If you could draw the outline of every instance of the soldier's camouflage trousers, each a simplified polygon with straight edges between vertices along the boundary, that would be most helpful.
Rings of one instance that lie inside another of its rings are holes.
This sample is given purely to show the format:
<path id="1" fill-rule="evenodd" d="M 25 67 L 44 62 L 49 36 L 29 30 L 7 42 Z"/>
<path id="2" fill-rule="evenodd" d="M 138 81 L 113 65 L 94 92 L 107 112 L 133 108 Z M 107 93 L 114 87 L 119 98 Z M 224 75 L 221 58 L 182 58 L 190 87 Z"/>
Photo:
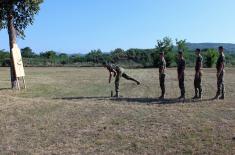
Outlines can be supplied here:
<path id="1" fill-rule="evenodd" d="M 200 97 L 202 95 L 202 91 L 201 78 L 202 76 L 200 72 L 199 75 L 197 75 L 195 74 L 194 82 L 195 94 L 196 95 L 198 95 L 198 92 Z"/>
<path id="2" fill-rule="evenodd" d="M 160 74 L 159 76 L 159 80 L 161 91 L 161 96 L 164 96 L 165 94 L 165 74 Z"/>
<path id="3" fill-rule="evenodd" d="M 225 91 L 224 93 L 224 72 L 222 72 L 217 78 L 217 95 L 221 95 L 219 94 L 224 95 Z"/>
<path id="4" fill-rule="evenodd" d="M 115 80 L 115 91 L 118 92 L 119 92 L 119 85 L 121 77 L 125 78 L 126 80 L 130 80 L 136 82 L 138 81 L 136 80 L 125 73 L 123 72 L 117 72 L 117 74 Z"/>
<path id="5" fill-rule="evenodd" d="M 185 96 L 185 92 L 184 79 L 184 72 L 182 76 L 180 80 L 179 78 L 179 87 L 181 92 L 181 96 Z"/>

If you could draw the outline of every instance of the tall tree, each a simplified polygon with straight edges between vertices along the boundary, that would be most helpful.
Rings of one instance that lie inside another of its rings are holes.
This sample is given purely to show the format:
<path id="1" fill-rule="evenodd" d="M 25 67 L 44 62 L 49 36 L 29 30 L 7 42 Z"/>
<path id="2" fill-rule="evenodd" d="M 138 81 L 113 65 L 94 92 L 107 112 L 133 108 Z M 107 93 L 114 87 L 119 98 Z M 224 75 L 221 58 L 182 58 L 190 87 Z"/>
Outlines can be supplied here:
<path id="1" fill-rule="evenodd" d="M 164 52 L 165 54 L 166 64 L 168 68 L 171 64 L 173 59 L 172 56 L 173 58 L 172 50 L 173 52 L 173 46 L 174 48 L 173 44 L 172 39 L 168 37 L 165 37 L 161 40 L 157 40 L 157 45 L 154 47 L 156 47 L 156 51 L 153 55 L 154 65 L 157 66 L 158 66 L 159 58 L 159 52 Z"/>
<path id="2" fill-rule="evenodd" d="M 180 50 L 187 51 L 186 39 L 182 40 L 180 40 L 176 39 L 176 41 L 177 49 Z"/>
<path id="3" fill-rule="evenodd" d="M 157 43 L 156 48 L 158 52 L 162 52 L 167 53 L 172 51 L 174 46 L 173 45 L 172 39 L 168 37 L 165 37 L 161 40 L 157 40 Z"/>
<path id="4" fill-rule="evenodd" d="M 22 48 L 21 51 L 22 57 L 27 58 L 32 58 L 36 56 L 36 55 L 32 50 L 30 47 L 24 47 L 26 48 Z"/>
<path id="5" fill-rule="evenodd" d="M 38 13 L 40 8 L 40 4 L 44 1 L 42 0 L 0 0 L 0 29 L 6 29 L 8 30 L 9 40 L 10 51 L 11 61 L 11 76 L 12 88 L 16 87 L 16 80 L 15 69 L 13 63 L 12 54 L 12 50 L 13 46 L 16 42 L 16 38 L 17 36 L 23 38 L 25 37 L 24 31 L 27 27 L 28 25 L 32 25 L 34 20 L 34 15 Z"/>

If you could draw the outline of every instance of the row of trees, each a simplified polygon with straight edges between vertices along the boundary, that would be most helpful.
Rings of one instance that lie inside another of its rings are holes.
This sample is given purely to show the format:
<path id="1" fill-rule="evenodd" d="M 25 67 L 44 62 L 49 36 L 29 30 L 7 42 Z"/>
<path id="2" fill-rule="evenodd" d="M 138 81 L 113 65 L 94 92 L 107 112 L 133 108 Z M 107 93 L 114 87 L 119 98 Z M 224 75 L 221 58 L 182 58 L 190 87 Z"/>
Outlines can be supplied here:
<path id="1" fill-rule="evenodd" d="M 161 40 L 158 40 L 157 43 L 156 48 L 143 50 L 139 49 L 130 49 L 126 51 L 119 48 L 115 50 L 110 53 L 102 53 L 101 50 L 94 50 L 86 55 L 76 55 L 58 54 L 53 51 L 49 51 L 42 53 L 38 55 L 32 52 L 32 50 L 28 47 L 22 49 L 22 54 L 25 61 L 28 60 L 30 61 L 25 63 L 34 64 L 37 62 L 41 63 L 43 61 L 45 65 L 49 63 L 55 65 L 59 63 L 64 65 L 79 62 L 90 62 L 98 64 L 102 61 L 109 61 L 120 62 L 124 60 L 127 61 L 132 61 L 136 63 L 140 64 L 144 67 L 152 67 L 158 65 L 158 55 L 161 50 L 166 53 L 167 66 L 172 66 L 175 62 L 176 57 L 175 57 L 177 49 L 174 48 L 173 44 L 172 39 L 166 37 Z M 40 9 L 40 5 L 44 0 L 0 0 L 0 29 L 7 29 L 9 37 L 9 43 L 10 55 L 5 51 L 0 51 L 0 59 L 4 65 L 10 65 L 11 71 L 11 76 L 12 88 L 16 87 L 16 80 L 15 69 L 13 64 L 12 55 L 12 49 L 14 44 L 16 44 L 16 36 L 23 38 L 25 37 L 24 32 L 28 25 L 33 24 L 34 19 L 34 15 L 38 13 Z M 193 58 L 192 53 L 190 53 L 185 45 L 186 40 L 176 40 L 177 48 L 180 49 L 184 49 L 187 59 L 188 63 L 194 62 L 191 59 Z M 217 54 L 213 49 L 208 49 L 205 55 L 206 59 L 206 65 L 209 67 L 213 65 Z"/>
<path id="2" fill-rule="evenodd" d="M 88 66 L 99 66 L 103 61 L 110 62 L 119 63 L 126 66 L 131 67 L 158 67 L 159 57 L 159 52 L 161 51 L 165 53 L 165 58 L 167 63 L 167 67 L 171 67 L 176 66 L 177 60 L 177 50 L 183 50 L 186 61 L 188 66 L 193 66 L 195 59 L 194 51 L 187 48 L 186 44 L 186 40 L 175 40 L 176 47 L 174 45 L 172 39 L 168 37 L 166 37 L 161 40 L 157 40 L 156 47 L 152 49 L 131 49 L 125 50 L 118 48 L 114 50 L 109 53 L 103 53 L 100 49 L 91 51 L 87 54 L 84 55 L 78 54 L 69 55 L 65 53 L 61 53 L 53 51 L 48 51 L 38 54 L 32 51 L 31 47 L 26 47 L 21 50 L 24 62 L 26 66 L 52 66 L 73 65 L 82 64 Z M 216 49 L 202 49 L 202 54 L 204 58 L 204 67 L 212 67 L 218 57 L 218 53 Z M 0 63 L 4 66 L 9 65 L 7 60 L 11 57 L 9 53 L 5 51 L 0 51 Z M 232 65 L 235 65 L 235 55 L 226 55 L 227 64 L 228 63 Z"/>

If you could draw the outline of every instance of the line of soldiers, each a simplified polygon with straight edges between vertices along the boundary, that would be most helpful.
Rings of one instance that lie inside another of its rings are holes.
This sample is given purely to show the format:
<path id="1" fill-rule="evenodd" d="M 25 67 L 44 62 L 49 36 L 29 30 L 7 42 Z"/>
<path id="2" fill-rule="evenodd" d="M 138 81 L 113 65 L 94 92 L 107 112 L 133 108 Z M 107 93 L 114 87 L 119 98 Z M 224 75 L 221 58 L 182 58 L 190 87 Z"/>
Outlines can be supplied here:
<path id="1" fill-rule="evenodd" d="M 219 57 L 218 57 L 216 65 L 217 73 L 217 92 L 214 98 L 215 99 L 221 99 L 223 100 L 225 96 L 224 87 L 224 72 L 225 62 L 224 49 L 221 45 L 218 49 L 219 53 Z M 201 99 L 202 97 L 202 75 L 203 59 L 201 55 L 201 50 L 196 48 L 195 52 L 196 56 L 195 68 L 194 87 L 195 91 L 195 95 L 192 99 Z M 184 84 L 185 66 L 185 60 L 183 55 L 183 51 L 179 51 L 178 53 L 178 57 L 177 70 L 178 76 L 179 86 L 181 93 L 180 97 L 177 99 L 185 99 L 185 88 Z M 161 96 L 158 98 L 163 99 L 164 99 L 165 95 L 165 78 L 166 74 L 165 73 L 166 67 L 166 63 L 163 52 L 160 52 L 159 71 L 159 79 L 161 91 Z"/>
<path id="2" fill-rule="evenodd" d="M 109 84 L 111 81 L 112 76 L 115 77 L 115 89 L 116 93 L 114 97 L 119 97 L 119 88 L 120 78 L 122 77 L 128 80 L 134 81 L 137 85 L 140 85 L 140 82 L 126 74 L 124 69 L 114 64 L 104 62 L 103 65 L 109 72 Z M 224 50 L 222 46 L 221 45 L 218 49 L 219 53 L 219 57 L 216 64 L 217 72 L 217 91 L 216 95 L 213 99 L 224 99 L 224 69 L 225 61 Z M 196 56 L 195 68 L 194 87 L 195 91 L 195 95 L 192 99 L 201 99 L 202 97 L 202 75 L 203 59 L 201 55 L 201 50 L 196 48 L 195 52 Z M 185 87 L 184 83 L 185 71 L 185 67 L 186 63 L 183 55 L 183 51 L 179 51 L 178 54 L 178 58 L 177 69 L 179 86 L 181 93 L 180 97 L 177 99 L 185 99 Z M 166 63 L 163 52 L 160 52 L 159 71 L 159 79 L 161 91 L 161 95 L 158 99 L 164 99 L 165 97 L 165 87 L 166 67 Z"/>

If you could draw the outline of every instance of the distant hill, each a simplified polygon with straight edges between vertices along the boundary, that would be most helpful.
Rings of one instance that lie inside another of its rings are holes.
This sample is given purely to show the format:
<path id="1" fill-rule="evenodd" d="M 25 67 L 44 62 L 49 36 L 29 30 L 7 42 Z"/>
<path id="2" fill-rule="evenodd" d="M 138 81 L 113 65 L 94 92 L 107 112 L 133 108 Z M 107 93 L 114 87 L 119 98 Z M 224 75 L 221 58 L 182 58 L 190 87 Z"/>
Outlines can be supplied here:
<path id="1" fill-rule="evenodd" d="M 203 49 L 212 48 L 216 49 L 220 46 L 223 46 L 225 50 L 226 51 L 231 53 L 235 53 L 235 44 L 229 43 L 187 43 L 187 47 L 191 50 L 193 50 L 197 48 Z"/>

